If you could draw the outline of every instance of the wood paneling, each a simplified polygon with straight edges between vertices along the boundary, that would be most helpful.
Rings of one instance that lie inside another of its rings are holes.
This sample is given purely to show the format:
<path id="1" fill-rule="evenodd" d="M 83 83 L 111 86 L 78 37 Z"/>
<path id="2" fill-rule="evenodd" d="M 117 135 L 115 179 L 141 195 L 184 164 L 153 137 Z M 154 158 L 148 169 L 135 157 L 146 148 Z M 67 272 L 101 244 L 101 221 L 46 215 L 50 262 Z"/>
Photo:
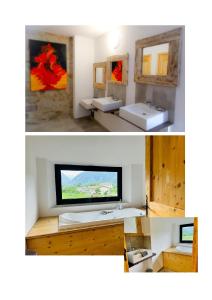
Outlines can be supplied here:
<path id="1" fill-rule="evenodd" d="M 190 255 L 180 254 L 169 252 L 164 251 L 163 254 L 163 267 L 166 269 L 168 269 L 174 272 L 193 272 L 192 263 L 192 256 Z"/>
<path id="2" fill-rule="evenodd" d="M 124 233 L 124 229 L 123 222 L 93 227 L 91 228 L 87 227 L 63 231 L 58 231 L 58 221 L 56 216 L 51 218 L 41 218 L 27 236 L 26 239 L 27 249 L 33 250 L 39 255 L 123 255 Z"/>
<path id="3" fill-rule="evenodd" d="M 173 207 L 168 206 L 163 204 L 154 202 L 150 202 L 149 205 L 148 216 L 151 217 L 184 217 L 185 215 L 185 211 L 184 209 L 180 209 Z"/>
<path id="4" fill-rule="evenodd" d="M 151 197 L 150 192 L 151 192 L 150 185 L 151 182 L 150 181 L 151 175 L 150 177 L 151 169 L 151 163 L 150 165 L 151 158 L 151 154 L 152 152 L 150 148 L 151 148 L 151 138 L 150 136 L 146 136 L 145 141 L 145 168 L 146 190 L 146 196 L 148 201 L 150 201 Z"/>
<path id="5" fill-rule="evenodd" d="M 129 272 L 128 258 L 127 255 L 127 249 L 125 235 L 124 238 L 124 272 Z"/>
<path id="6" fill-rule="evenodd" d="M 193 270 L 194 272 L 198 272 L 198 219 L 196 216 L 194 219 L 194 227 L 193 244 L 193 250 L 192 254 L 193 262 L 192 260 Z"/>
<path id="7" fill-rule="evenodd" d="M 136 229 L 138 234 L 142 234 L 143 236 L 142 228 L 141 217 L 136 217 Z"/>
<path id="8" fill-rule="evenodd" d="M 152 136 L 146 138 L 146 194 L 149 200 L 148 204 L 150 209 L 149 216 L 184 216 L 185 204 L 185 136 Z"/>

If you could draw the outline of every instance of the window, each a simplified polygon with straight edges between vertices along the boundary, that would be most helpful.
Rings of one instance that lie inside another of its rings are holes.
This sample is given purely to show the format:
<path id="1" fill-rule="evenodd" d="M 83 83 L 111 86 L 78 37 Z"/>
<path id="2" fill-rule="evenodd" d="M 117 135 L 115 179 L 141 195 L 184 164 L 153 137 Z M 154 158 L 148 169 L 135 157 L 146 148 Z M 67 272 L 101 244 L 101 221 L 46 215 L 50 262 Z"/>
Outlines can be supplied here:
<path id="1" fill-rule="evenodd" d="M 122 197 L 122 167 L 114 167 L 73 165 L 60 165 L 56 164 L 55 167 L 56 196 L 56 201 L 57 205 L 71 204 L 90 203 L 106 202 L 115 201 L 121 201 Z"/>
<path id="2" fill-rule="evenodd" d="M 192 243 L 193 241 L 193 236 L 194 224 L 192 223 L 188 224 L 186 224 L 180 225 L 180 243 Z"/>

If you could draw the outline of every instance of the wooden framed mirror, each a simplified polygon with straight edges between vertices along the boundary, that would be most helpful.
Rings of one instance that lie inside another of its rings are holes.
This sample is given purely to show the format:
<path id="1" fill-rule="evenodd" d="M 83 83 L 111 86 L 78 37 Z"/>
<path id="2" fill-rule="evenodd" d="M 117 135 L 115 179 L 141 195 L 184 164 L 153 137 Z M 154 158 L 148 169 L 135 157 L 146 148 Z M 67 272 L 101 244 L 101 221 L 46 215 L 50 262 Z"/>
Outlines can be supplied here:
<path id="1" fill-rule="evenodd" d="M 143 39 L 136 42 L 135 70 L 135 82 L 139 83 L 159 85 L 168 86 L 177 86 L 179 77 L 180 61 L 179 56 L 180 50 L 180 46 L 181 28 L 179 28 L 174 30 L 154 36 Z"/>
<path id="2" fill-rule="evenodd" d="M 124 55 L 118 55 L 112 56 L 107 59 L 107 80 L 110 84 L 111 83 L 119 85 L 127 85 L 128 81 L 128 54 Z"/>
<path id="3" fill-rule="evenodd" d="M 99 89 L 105 89 L 106 81 L 106 62 L 101 62 L 99 63 L 94 63 L 93 68 L 93 84 L 94 88 Z"/>

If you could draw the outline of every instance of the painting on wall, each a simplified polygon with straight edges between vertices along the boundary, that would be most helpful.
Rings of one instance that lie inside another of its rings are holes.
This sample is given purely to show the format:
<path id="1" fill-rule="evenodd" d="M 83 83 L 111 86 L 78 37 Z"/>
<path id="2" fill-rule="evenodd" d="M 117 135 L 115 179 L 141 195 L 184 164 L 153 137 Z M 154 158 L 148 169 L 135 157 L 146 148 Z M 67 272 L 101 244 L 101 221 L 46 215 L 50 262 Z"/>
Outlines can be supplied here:
<path id="1" fill-rule="evenodd" d="M 122 82 L 122 64 L 123 64 L 122 60 L 118 60 L 120 61 L 112 61 L 111 76 L 112 81 L 118 82 Z"/>
<path id="2" fill-rule="evenodd" d="M 29 40 L 30 58 L 30 81 L 31 91 L 59 90 L 66 89 L 67 85 L 67 77 L 66 54 L 66 45 L 64 44 L 55 43 L 33 40 Z"/>

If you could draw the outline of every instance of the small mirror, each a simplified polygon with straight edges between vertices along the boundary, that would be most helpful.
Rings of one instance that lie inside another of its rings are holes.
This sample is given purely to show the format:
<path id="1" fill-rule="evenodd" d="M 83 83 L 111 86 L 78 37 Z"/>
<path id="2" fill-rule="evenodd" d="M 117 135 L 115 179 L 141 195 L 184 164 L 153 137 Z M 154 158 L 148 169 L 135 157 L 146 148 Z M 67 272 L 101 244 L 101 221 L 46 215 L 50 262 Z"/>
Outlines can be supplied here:
<path id="1" fill-rule="evenodd" d="M 100 63 L 95 63 L 93 66 L 93 84 L 94 88 L 99 89 L 105 89 L 106 75 L 106 62 L 102 62 Z"/>
<path id="2" fill-rule="evenodd" d="M 96 83 L 100 83 L 100 84 L 104 83 L 104 68 L 98 67 L 96 69 L 96 75 L 95 73 L 96 77 Z"/>
<path id="3" fill-rule="evenodd" d="M 143 52 L 142 71 L 142 75 L 153 75 L 166 76 L 168 72 L 168 67 L 169 47 L 169 43 L 164 43 L 166 44 L 155 45 L 157 46 L 147 47 L 143 48 Z"/>

